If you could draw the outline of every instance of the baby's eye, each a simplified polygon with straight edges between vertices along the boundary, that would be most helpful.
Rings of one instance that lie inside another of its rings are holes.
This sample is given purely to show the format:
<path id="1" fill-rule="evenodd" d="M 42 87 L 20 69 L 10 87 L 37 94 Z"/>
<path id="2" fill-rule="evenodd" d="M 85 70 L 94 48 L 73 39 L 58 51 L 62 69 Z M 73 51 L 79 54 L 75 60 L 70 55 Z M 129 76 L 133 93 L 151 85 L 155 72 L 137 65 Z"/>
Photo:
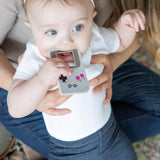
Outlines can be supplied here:
<path id="1" fill-rule="evenodd" d="M 46 34 L 49 36 L 53 36 L 57 34 L 57 31 L 54 30 L 50 30 L 45 33 Z"/>
<path id="2" fill-rule="evenodd" d="M 83 27 L 82 25 L 78 25 L 74 27 L 73 30 L 74 31 L 81 31 Z"/>

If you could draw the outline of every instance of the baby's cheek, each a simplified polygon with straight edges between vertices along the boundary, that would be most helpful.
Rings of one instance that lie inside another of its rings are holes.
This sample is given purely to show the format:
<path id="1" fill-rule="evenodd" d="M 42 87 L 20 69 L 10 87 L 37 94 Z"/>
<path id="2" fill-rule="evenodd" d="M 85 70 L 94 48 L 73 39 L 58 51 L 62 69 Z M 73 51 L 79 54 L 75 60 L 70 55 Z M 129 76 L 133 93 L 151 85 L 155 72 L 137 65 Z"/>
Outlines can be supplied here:
<path id="1" fill-rule="evenodd" d="M 84 40 L 81 44 L 81 50 L 80 48 L 81 53 L 84 53 L 88 48 L 90 44 L 88 41 L 84 42 Z"/>
<path id="2" fill-rule="evenodd" d="M 41 55 L 45 57 L 48 57 L 48 49 L 44 48 L 40 48 L 39 50 Z"/>
<path id="3" fill-rule="evenodd" d="M 47 57 L 48 57 L 48 50 L 52 48 L 52 45 L 46 41 L 41 41 L 41 43 L 38 43 L 37 48 L 38 46 L 39 52 L 40 52 L 42 56 Z"/>

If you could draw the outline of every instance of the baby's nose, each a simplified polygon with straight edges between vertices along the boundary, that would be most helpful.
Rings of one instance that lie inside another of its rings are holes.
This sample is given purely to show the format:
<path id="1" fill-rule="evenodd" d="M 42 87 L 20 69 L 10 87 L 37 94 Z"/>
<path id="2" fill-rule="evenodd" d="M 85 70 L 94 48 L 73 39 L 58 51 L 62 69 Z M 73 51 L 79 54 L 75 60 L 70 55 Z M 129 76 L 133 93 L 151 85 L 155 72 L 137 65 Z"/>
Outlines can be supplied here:
<path id="1" fill-rule="evenodd" d="M 69 50 L 74 48 L 72 48 L 74 43 L 74 42 L 71 36 L 64 36 L 61 40 L 59 45 L 60 45 L 61 50 Z"/>
<path id="2" fill-rule="evenodd" d="M 73 40 L 71 36 L 69 35 L 67 35 L 63 37 L 62 42 L 65 44 L 73 43 Z"/>

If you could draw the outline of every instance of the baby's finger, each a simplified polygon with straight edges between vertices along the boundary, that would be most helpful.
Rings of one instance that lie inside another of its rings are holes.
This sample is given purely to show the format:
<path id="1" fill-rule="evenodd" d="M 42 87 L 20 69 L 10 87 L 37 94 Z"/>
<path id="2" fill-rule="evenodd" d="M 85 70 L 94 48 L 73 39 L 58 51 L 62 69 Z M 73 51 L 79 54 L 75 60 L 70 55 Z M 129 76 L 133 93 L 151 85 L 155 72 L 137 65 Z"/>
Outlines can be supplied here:
<path id="1" fill-rule="evenodd" d="M 63 66 L 65 67 L 59 67 L 59 73 L 60 73 L 64 76 L 71 75 L 72 73 L 71 74 L 71 69 L 67 67 Z"/>
<path id="2" fill-rule="evenodd" d="M 124 22 L 127 28 L 127 30 L 135 32 L 135 21 L 134 14 L 129 14 L 127 12 L 124 18 Z"/>
<path id="3" fill-rule="evenodd" d="M 135 15 L 133 19 L 134 21 L 134 30 L 137 32 L 139 32 L 139 26 L 138 21 L 136 16 Z"/>
<path id="4" fill-rule="evenodd" d="M 59 70 L 60 73 L 61 71 L 64 76 L 69 75 L 71 75 L 71 70 L 68 64 L 62 60 L 57 58 L 58 59 L 54 60 L 53 64 L 56 65 L 56 66 Z"/>
<path id="5" fill-rule="evenodd" d="M 60 66 L 62 65 L 63 66 L 67 66 L 69 69 L 69 64 L 64 61 L 63 60 L 59 58 L 55 58 L 54 60 L 54 64 L 55 63 Z"/>
<path id="6" fill-rule="evenodd" d="M 139 26 L 141 30 L 144 30 L 145 28 L 145 18 L 142 12 L 140 11 L 138 12 L 136 12 L 135 15 Z"/>
<path id="7" fill-rule="evenodd" d="M 133 28 L 134 24 L 134 16 L 131 14 L 126 14 L 124 20 L 125 20 L 127 25 L 130 26 L 132 26 Z"/>
<path id="8" fill-rule="evenodd" d="M 143 12 L 141 11 L 139 11 L 140 14 L 144 24 L 145 24 L 145 16 Z"/>

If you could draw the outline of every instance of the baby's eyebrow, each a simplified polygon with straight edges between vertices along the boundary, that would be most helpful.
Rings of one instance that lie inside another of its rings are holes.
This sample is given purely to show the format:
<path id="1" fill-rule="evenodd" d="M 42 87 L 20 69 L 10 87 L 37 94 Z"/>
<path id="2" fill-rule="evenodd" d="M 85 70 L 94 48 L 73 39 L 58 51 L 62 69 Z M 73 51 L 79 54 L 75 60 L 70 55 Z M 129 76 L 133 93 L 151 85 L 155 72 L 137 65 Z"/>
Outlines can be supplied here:
<path id="1" fill-rule="evenodd" d="M 39 26 L 41 27 L 39 28 L 45 28 L 54 27 L 56 25 L 50 24 L 44 24 Z"/>
<path id="2" fill-rule="evenodd" d="M 74 21 L 86 21 L 90 18 L 86 17 L 80 17 L 82 18 L 78 18 Z"/>

